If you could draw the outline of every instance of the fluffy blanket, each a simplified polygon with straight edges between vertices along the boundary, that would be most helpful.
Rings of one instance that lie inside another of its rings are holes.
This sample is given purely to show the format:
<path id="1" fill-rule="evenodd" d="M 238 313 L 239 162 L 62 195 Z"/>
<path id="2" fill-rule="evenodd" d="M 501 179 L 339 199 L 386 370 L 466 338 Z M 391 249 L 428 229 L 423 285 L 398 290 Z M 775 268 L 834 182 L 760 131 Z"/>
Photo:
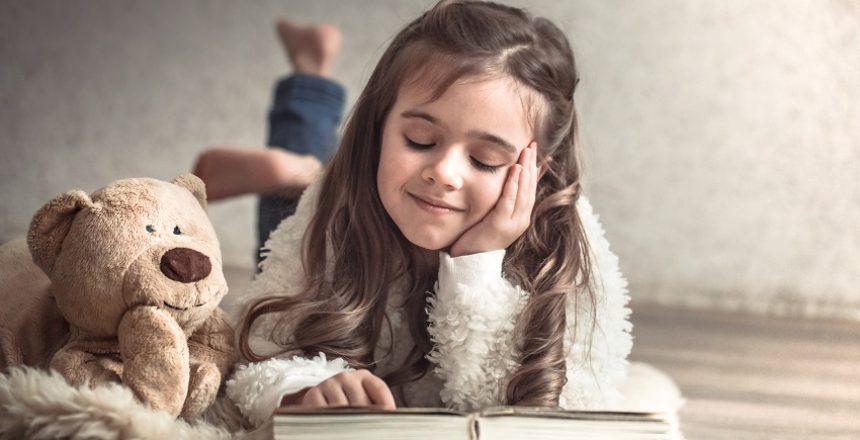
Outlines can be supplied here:
<path id="1" fill-rule="evenodd" d="M 85 439 L 228 439 L 234 436 L 241 438 L 246 435 L 239 423 L 240 417 L 233 405 L 223 398 L 218 400 L 205 415 L 203 419 L 190 422 L 175 418 L 164 412 L 150 410 L 136 399 L 130 389 L 119 384 L 108 384 L 94 388 L 84 387 L 78 388 L 70 386 L 59 373 L 33 369 L 14 369 L 5 375 L 0 375 L 0 439 L 54 439 L 58 438 Z"/>

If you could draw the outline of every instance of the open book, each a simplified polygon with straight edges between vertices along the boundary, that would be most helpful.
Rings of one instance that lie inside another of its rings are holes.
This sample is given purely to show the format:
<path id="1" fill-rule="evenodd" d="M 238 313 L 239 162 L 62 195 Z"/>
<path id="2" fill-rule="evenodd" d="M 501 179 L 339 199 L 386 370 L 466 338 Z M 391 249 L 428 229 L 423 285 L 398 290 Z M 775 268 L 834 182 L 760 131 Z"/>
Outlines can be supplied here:
<path id="1" fill-rule="evenodd" d="M 565 411 L 541 408 L 499 407 L 472 413 L 459 412 L 436 408 L 403 408 L 392 411 L 352 408 L 341 408 L 314 410 L 281 408 L 276 411 L 270 424 L 262 428 L 261 438 L 308 440 L 313 439 L 416 439 L 475 440 L 540 439 L 681 439 L 674 414 L 620 412 Z"/>

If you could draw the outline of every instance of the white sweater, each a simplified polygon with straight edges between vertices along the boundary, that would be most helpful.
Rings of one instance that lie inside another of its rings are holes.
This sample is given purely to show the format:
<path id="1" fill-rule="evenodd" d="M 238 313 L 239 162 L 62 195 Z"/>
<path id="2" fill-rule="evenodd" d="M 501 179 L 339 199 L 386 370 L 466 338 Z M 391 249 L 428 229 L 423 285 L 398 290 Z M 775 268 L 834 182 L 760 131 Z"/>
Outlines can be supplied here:
<path id="1" fill-rule="evenodd" d="M 398 406 L 448 407 L 464 411 L 502 404 L 505 378 L 516 368 L 512 340 L 513 326 L 529 295 L 502 275 L 503 250 L 454 258 L 441 251 L 437 288 L 429 300 L 429 332 L 435 347 L 428 356 L 432 371 L 419 380 L 403 386 L 407 402 L 397 401 Z M 611 253 L 602 228 L 588 201 L 581 197 L 577 205 L 591 247 L 596 299 L 594 311 L 589 301 L 567 300 L 567 328 L 565 341 L 567 380 L 560 397 L 560 406 L 567 409 L 605 408 L 616 403 L 620 397 L 619 389 L 626 377 L 628 364 L 626 358 L 632 347 L 626 282 L 618 269 L 618 258 Z M 313 385 L 350 368 L 342 358 L 328 359 L 322 354 L 312 359 L 297 357 L 277 357 L 260 362 L 239 366 L 227 384 L 227 393 L 253 425 L 266 421 L 284 396 Z M 295 294 L 303 284 L 301 241 L 316 206 L 321 178 L 305 191 L 295 215 L 283 221 L 266 242 L 267 255 L 258 274 L 240 300 L 244 304 L 262 296 L 277 294 Z M 375 373 L 381 376 L 399 367 L 413 345 L 401 306 L 405 300 L 403 286 L 394 285 L 391 290 L 387 310 L 396 337 L 390 354 L 385 357 L 393 335 L 384 327 L 374 355 L 379 362 Z M 257 353 L 275 352 L 280 348 L 267 338 L 277 319 L 267 316 L 257 320 L 252 329 L 250 343 Z M 591 334 L 590 357 L 587 352 Z"/>

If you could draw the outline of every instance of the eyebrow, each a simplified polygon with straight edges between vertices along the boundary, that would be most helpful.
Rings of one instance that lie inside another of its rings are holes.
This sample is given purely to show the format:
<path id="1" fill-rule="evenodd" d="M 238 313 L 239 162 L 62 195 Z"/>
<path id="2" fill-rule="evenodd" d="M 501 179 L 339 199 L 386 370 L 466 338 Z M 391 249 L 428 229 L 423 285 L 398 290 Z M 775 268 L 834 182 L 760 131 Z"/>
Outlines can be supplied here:
<path id="1" fill-rule="evenodd" d="M 502 138 L 491 133 L 487 132 L 471 131 L 466 135 L 493 143 L 501 147 L 512 154 L 517 154 L 517 148 Z M 407 110 L 401 113 L 401 117 L 423 119 L 435 125 L 442 125 L 439 119 L 427 113 L 416 110 Z"/>

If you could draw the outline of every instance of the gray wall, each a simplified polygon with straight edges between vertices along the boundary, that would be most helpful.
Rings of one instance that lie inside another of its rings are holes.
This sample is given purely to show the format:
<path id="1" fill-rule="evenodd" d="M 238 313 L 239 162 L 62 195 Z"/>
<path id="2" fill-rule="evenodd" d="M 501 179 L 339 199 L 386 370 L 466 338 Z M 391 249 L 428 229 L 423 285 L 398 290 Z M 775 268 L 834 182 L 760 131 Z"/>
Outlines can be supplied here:
<path id="1" fill-rule="evenodd" d="M 713 306 L 774 313 L 860 318 L 860 196 L 856 176 L 860 161 L 860 4 L 855 1 L 592 1 L 516 1 L 558 22 L 572 38 L 583 73 L 579 99 L 583 138 L 587 147 L 587 190 L 603 221 L 637 299 L 692 306 Z M 334 71 L 354 99 L 390 35 L 427 5 L 428 1 L 152 1 L 0 1 L 0 241 L 24 234 L 31 214 L 53 196 L 70 188 L 93 190 L 114 179 L 141 175 L 168 179 L 189 169 L 198 151 L 213 145 L 259 146 L 265 138 L 265 116 L 272 81 L 288 69 L 271 29 L 274 17 L 287 16 L 306 21 L 326 20 L 341 26 L 345 35 L 343 53 Z M 212 206 L 211 214 L 230 265 L 251 266 L 254 199 L 246 197 Z"/>

